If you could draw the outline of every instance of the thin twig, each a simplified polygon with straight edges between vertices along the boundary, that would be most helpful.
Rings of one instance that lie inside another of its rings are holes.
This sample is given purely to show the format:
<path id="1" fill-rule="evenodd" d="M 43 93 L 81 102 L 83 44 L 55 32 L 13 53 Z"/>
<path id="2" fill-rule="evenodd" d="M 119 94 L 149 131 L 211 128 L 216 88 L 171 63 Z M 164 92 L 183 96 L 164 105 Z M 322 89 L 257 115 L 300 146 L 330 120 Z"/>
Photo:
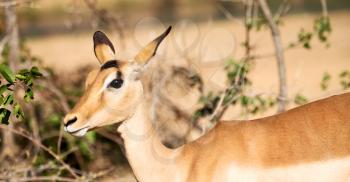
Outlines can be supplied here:
<path id="1" fill-rule="evenodd" d="M 220 104 L 222 95 L 214 111 L 217 113 L 209 118 L 212 118 L 211 122 L 212 121 L 220 121 L 232 102 L 236 101 L 238 97 L 242 94 L 243 88 L 245 85 L 244 79 L 246 72 L 243 74 L 241 74 L 242 70 L 246 63 L 247 65 L 247 59 L 245 59 L 242 61 L 242 65 L 239 67 L 242 68 L 238 70 L 238 73 L 233 84 L 229 86 L 223 94 L 224 96 L 222 99 L 224 100 L 225 95 L 226 96 L 227 91 L 234 89 L 237 89 L 238 93 L 233 97 L 230 100 L 226 101 L 223 105 L 223 100 Z M 240 81 L 241 83 L 241 84 L 239 83 Z"/>
<path id="2" fill-rule="evenodd" d="M 277 55 L 274 53 L 268 53 L 264 54 L 256 54 L 251 56 L 252 59 L 261 59 L 274 57 Z M 295 48 L 302 48 L 302 44 L 303 45 L 301 42 L 295 42 L 293 46 L 292 47 L 290 46 L 286 46 L 283 48 L 284 52 L 286 52 L 290 50 L 295 50 Z"/>
<path id="3" fill-rule="evenodd" d="M 18 182 L 36 181 L 55 181 L 70 182 L 74 182 L 78 180 L 74 179 L 62 177 L 54 176 L 36 176 L 34 177 L 29 177 L 14 179 Z"/>
<path id="4" fill-rule="evenodd" d="M 216 116 L 217 116 L 220 110 L 222 110 L 222 104 L 224 100 L 226 94 L 225 93 L 225 92 L 221 94 L 220 99 L 213 113 L 210 115 L 209 120 L 212 121 L 216 120 Z"/>
<path id="5" fill-rule="evenodd" d="M 238 21 L 225 7 L 221 5 L 218 5 L 218 9 L 224 14 L 226 18 L 230 20 L 237 21 L 238 23 Z"/>
<path id="6" fill-rule="evenodd" d="M 240 95 L 238 94 L 229 101 L 225 104 L 223 106 L 221 109 L 222 110 L 218 113 L 217 117 L 220 118 L 217 120 L 221 120 L 221 118 L 222 118 L 224 114 L 227 110 L 228 109 L 230 104 L 235 101 L 237 100 L 237 99 Z"/>
<path id="7" fill-rule="evenodd" d="M 76 178 L 79 178 L 79 176 L 77 176 L 72 168 L 67 164 L 56 154 L 50 149 L 45 146 L 39 141 L 36 140 L 32 137 L 24 133 L 24 131 L 20 131 L 12 128 L 10 128 L 4 125 L 0 125 L 0 128 L 4 130 L 5 131 L 9 131 L 13 133 L 23 137 L 31 141 L 33 144 L 37 145 L 52 156 L 67 170 L 70 174 Z"/>
<path id="8" fill-rule="evenodd" d="M 246 53 L 245 51 L 245 55 L 248 60 L 250 57 L 251 48 L 250 41 L 250 34 L 253 22 L 252 24 L 253 19 L 252 21 L 253 3 L 255 2 L 252 0 L 247 0 L 247 2 L 245 8 L 246 13 L 245 14 L 245 42 L 244 42 Z"/>
<path id="9" fill-rule="evenodd" d="M 59 135 L 57 143 L 57 154 L 60 155 L 61 151 L 61 147 L 63 136 L 63 131 L 64 125 L 63 127 L 63 122 L 60 123 Z"/>
<path id="10" fill-rule="evenodd" d="M 277 21 L 284 15 L 285 15 L 288 10 L 289 10 L 288 1 L 289 0 L 283 0 L 283 1 L 279 6 L 277 10 L 277 11 L 273 17 L 274 20 Z"/>

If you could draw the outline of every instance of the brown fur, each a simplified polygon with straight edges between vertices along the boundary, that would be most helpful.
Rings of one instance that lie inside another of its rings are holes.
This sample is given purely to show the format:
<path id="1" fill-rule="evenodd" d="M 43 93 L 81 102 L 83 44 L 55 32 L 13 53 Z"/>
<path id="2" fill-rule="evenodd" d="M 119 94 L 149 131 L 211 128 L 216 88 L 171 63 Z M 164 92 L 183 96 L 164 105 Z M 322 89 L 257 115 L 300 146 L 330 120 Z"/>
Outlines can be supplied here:
<path id="1" fill-rule="evenodd" d="M 219 161 L 224 167 L 226 162 L 233 161 L 244 166 L 250 166 L 267 168 L 283 166 L 289 166 L 303 163 L 342 158 L 350 156 L 350 112 L 347 110 L 350 105 L 350 93 L 335 96 L 299 107 L 278 115 L 249 121 L 239 122 L 219 122 L 214 129 L 199 139 L 184 146 L 182 161 L 191 161 L 189 179 L 198 177 L 198 174 L 208 173 L 218 167 Z"/>

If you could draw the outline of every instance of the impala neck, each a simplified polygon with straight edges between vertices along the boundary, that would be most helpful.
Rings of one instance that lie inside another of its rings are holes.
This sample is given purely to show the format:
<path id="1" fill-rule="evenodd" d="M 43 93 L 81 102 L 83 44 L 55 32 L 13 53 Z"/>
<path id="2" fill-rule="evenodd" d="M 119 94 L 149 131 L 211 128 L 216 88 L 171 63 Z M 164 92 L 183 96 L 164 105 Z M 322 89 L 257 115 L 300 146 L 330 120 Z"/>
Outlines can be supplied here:
<path id="1" fill-rule="evenodd" d="M 161 141 L 152 125 L 152 123 L 147 111 L 144 101 L 137 106 L 135 114 L 129 119 L 122 124 L 118 129 L 124 141 L 127 157 L 130 164 L 138 180 L 143 181 L 169 181 L 169 176 L 177 176 L 173 174 L 178 171 L 178 165 L 177 158 L 180 153 L 181 155 L 181 148 L 175 149 L 170 149 L 164 146 Z M 160 178 L 164 175 L 164 179 Z"/>

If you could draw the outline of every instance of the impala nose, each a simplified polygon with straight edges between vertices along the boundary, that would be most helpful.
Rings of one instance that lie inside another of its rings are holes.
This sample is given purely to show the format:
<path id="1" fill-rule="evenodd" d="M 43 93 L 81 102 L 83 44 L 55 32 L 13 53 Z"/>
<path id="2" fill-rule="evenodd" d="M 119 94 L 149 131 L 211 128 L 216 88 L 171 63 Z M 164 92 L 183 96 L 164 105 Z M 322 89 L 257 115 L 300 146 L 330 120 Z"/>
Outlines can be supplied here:
<path id="1" fill-rule="evenodd" d="M 64 123 L 65 127 L 67 127 L 72 124 L 76 122 L 77 121 L 77 117 L 75 116 L 71 118 L 68 118 L 65 124 Z"/>

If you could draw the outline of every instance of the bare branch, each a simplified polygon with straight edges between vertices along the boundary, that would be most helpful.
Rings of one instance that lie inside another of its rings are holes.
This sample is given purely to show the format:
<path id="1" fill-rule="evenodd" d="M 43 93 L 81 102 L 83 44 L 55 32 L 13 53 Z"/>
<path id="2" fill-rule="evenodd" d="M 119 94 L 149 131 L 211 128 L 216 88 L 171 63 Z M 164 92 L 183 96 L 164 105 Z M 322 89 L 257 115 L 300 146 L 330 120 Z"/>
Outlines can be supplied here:
<path id="1" fill-rule="evenodd" d="M 283 0 L 283 1 L 279 6 L 276 13 L 275 14 L 273 18 L 273 19 L 277 21 L 278 20 L 284 15 L 287 13 L 290 8 L 289 3 L 288 5 L 288 0 Z"/>
<path id="2" fill-rule="evenodd" d="M 8 131 L 23 137 L 29 140 L 34 144 L 38 146 L 42 149 L 48 153 L 58 161 L 70 174 L 76 178 L 80 178 L 79 177 L 69 165 L 64 162 L 61 158 L 61 157 L 56 154 L 50 149 L 45 146 L 39 141 L 38 141 L 29 135 L 24 132 L 26 131 L 21 130 L 21 131 L 14 129 L 4 125 L 0 125 L 0 128 L 4 130 L 4 131 Z"/>
<path id="3" fill-rule="evenodd" d="M 327 4 L 326 0 L 320 0 L 321 2 L 322 9 L 322 13 L 323 17 L 328 17 L 328 11 Z"/>
<path id="4" fill-rule="evenodd" d="M 5 38 L 4 36 L 0 42 L 0 55 L 3 51 L 4 47 L 8 41 L 8 37 L 9 38 L 6 34 Z"/>
<path id="5" fill-rule="evenodd" d="M 37 181 L 56 181 L 69 182 L 73 182 L 77 181 L 77 180 L 69 178 L 61 177 L 59 177 L 55 175 L 56 176 L 42 176 L 30 177 L 20 178 L 14 179 L 18 182 L 22 182 Z"/>
<path id="6" fill-rule="evenodd" d="M 220 99 L 214 111 L 209 118 L 210 122 L 211 121 L 217 120 L 216 119 L 220 112 L 222 112 L 223 108 L 223 106 L 222 108 L 224 98 L 226 94 L 225 93 L 225 92 L 221 94 Z M 222 115 L 224 114 L 219 114 Z"/>
<path id="7" fill-rule="evenodd" d="M 266 1 L 267 0 L 255 0 L 258 2 L 263 14 L 267 21 L 270 28 L 275 48 L 275 53 L 277 61 L 278 66 L 279 82 L 279 94 L 278 99 L 279 103 L 278 108 L 278 112 L 282 112 L 286 109 L 287 93 L 286 75 L 286 71 L 284 57 L 284 52 L 281 39 L 280 33 L 278 28 L 274 20 L 273 19 L 270 9 Z"/>
<path id="8" fill-rule="evenodd" d="M 218 9 L 224 14 L 227 19 L 237 21 L 237 22 L 240 21 L 236 19 L 224 6 L 220 5 L 218 5 Z"/>

